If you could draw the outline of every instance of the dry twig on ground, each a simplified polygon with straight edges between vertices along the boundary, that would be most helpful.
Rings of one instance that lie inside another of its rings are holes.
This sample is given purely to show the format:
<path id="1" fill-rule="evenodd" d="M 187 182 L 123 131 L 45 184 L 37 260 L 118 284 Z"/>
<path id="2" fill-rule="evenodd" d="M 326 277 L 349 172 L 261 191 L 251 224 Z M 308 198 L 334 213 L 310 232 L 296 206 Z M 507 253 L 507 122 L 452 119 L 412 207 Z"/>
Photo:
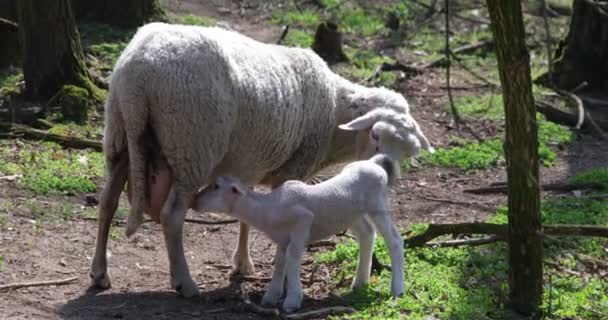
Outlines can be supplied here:
<path id="1" fill-rule="evenodd" d="M 78 279 L 76 276 L 64 279 L 52 280 L 38 281 L 15 283 L 0 285 L 0 291 L 4 291 L 13 290 L 20 288 L 28 287 L 43 286 L 60 285 L 64 285 L 72 283 Z"/>

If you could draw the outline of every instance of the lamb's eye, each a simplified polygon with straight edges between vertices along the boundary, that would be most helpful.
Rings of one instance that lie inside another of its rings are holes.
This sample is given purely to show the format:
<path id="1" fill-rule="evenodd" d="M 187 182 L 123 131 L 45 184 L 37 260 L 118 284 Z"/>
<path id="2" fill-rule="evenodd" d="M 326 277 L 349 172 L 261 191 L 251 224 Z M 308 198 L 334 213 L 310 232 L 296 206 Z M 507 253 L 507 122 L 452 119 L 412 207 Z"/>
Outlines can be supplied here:
<path id="1" fill-rule="evenodd" d="M 375 132 L 371 131 L 371 135 L 372 139 L 376 140 L 377 142 L 379 139 L 379 138 L 377 134 Z"/>

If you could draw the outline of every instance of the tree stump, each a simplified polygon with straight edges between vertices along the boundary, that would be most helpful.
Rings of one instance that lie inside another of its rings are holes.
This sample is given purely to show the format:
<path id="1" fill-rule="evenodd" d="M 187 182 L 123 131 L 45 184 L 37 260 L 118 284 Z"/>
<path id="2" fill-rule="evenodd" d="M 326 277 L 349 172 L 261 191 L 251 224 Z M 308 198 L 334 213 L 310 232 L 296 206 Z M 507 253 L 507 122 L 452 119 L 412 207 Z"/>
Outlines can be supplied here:
<path id="1" fill-rule="evenodd" d="M 347 57 L 344 53 L 342 47 L 342 35 L 338 30 L 337 24 L 330 22 L 323 22 L 317 26 L 312 47 L 313 51 L 315 52 L 330 65 L 340 62 L 348 61 Z"/>
<path id="2" fill-rule="evenodd" d="M 566 90 L 571 90 L 586 81 L 588 85 L 584 91 L 608 92 L 608 0 L 575 0 L 569 31 L 565 39 L 561 41 L 555 53 L 556 58 L 553 71 L 550 78 L 557 87 Z"/>

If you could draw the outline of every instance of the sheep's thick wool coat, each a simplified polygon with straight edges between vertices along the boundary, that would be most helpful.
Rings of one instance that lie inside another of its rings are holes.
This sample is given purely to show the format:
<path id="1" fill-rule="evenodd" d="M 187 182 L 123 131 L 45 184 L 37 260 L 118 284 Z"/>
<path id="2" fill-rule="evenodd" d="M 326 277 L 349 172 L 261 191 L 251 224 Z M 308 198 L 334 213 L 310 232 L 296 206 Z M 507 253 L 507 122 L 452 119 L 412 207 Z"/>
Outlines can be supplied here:
<path id="1" fill-rule="evenodd" d="M 303 179 L 318 170 L 327 153 L 336 124 L 334 112 L 338 77 L 330 71 L 325 62 L 310 50 L 264 44 L 234 32 L 221 29 L 153 23 L 140 28 L 117 62 L 111 81 L 107 104 L 104 149 L 107 158 L 111 159 L 118 153 L 128 148 L 130 167 L 130 187 L 133 191 L 131 215 L 142 217 L 145 200 L 145 154 L 140 142 L 147 128 L 152 128 L 157 137 L 160 148 L 172 171 L 177 192 L 192 192 L 218 175 L 229 174 L 238 177 L 247 184 L 257 183 L 269 175 L 283 179 Z"/>

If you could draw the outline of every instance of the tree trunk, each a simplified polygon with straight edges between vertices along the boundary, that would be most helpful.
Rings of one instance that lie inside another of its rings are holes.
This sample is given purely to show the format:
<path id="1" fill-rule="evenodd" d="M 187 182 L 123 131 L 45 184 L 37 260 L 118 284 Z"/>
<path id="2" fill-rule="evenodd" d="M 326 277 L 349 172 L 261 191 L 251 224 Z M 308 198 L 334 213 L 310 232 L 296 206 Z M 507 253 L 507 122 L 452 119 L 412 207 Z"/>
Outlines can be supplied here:
<path id="1" fill-rule="evenodd" d="M 527 316 L 540 317 L 539 307 L 542 297 L 542 263 L 543 251 L 541 233 L 542 229 L 540 210 L 539 166 L 536 113 L 532 93 L 529 54 L 525 45 L 523 18 L 520 1 L 487 0 L 491 21 L 491 25 L 496 45 L 498 66 L 503 93 L 506 123 L 505 153 L 507 162 L 508 186 L 508 207 L 509 229 L 508 234 L 510 270 L 509 277 L 511 306 L 517 312 Z"/>
<path id="2" fill-rule="evenodd" d="M 159 0 L 98 0 L 92 1 L 72 0 L 74 7 L 74 12 L 78 18 L 91 18 L 97 21 L 123 27 L 136 27 L 152 21 L 163 21 L 165 18 L 165 14 L 160 5 Z"/>
<path id="3" fill-rule="evenodd" d="M 557 87 L 566 90 L 571 90 L 585 81 L 589 84 L 585 91 L 608 92 L 608 36 L 608 0 L 575 0 L 569 31 L 565 39 L 561 41 L 555 53 L 556 59 L 553 72 L 549 77 Z"/>
<path id="4" fill-rule="evenodd" d="M 17 21 L 17 0 L 0 0 L 0 18 L 3 18 L 12 21 Z"/>
<path id="5" fill-rule="evenodd" d="M 2 48 L 0 51 L 0 69 L 14 64 L 16 65 L 19 61 L 20 56 L 18 34 L 18 25 L 14 22 L 0 17 L 0 48 Z"/>
<path id="6" fill-rule="evenodd" d="M 26 87 L 26 97 L 35 100 L 47 100 L 57 93 L 65 85 L 70 84 L 86 89 L 91 100 L 101 101 L 101 95 L 98 88 L 93 84 L 85 66 L 84 59 L 81 47 L 79 34 L 76 28 L 69 0 L 55 0 L 42 2 L 34 0 L 19 0 L 19 32 L 23 58 L 23 68 Z"/>

